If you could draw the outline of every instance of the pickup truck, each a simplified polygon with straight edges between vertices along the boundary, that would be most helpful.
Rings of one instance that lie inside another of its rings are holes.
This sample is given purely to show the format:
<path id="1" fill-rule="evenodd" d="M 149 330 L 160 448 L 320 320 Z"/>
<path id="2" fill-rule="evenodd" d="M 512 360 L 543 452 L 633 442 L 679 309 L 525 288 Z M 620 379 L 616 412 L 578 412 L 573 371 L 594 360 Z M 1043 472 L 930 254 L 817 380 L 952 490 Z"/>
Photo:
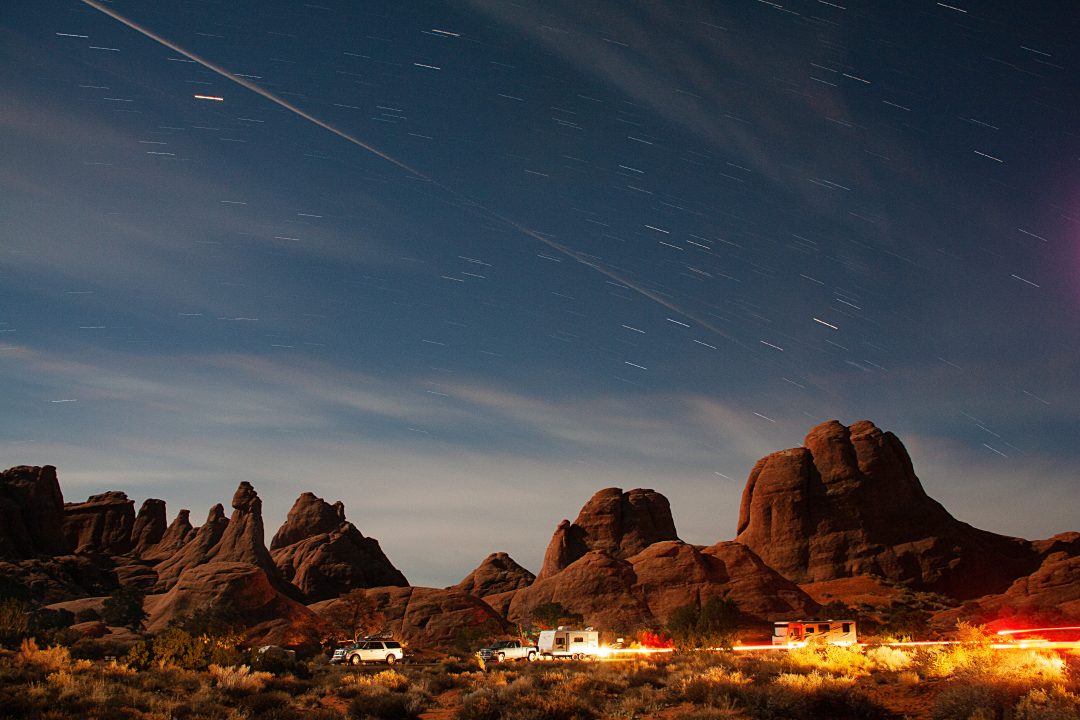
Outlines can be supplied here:
<path id="1" fill-rule="evenodd" d="M 526 644 L 520 640 L 503 640 L 495 643 L 491 646 L 480 649 L 478 655 L 486 662 L 502 662 L 512 660 L 520 660 L 535 661 L 539 655 L 537 646 Z"/>

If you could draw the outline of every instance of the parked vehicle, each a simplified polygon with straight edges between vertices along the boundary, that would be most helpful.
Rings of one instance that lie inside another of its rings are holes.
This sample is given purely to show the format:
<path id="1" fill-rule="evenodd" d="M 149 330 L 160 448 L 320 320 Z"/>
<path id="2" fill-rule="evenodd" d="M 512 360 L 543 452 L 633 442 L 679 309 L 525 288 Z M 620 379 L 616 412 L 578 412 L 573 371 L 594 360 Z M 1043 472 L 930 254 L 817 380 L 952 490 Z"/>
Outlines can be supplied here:
<path id="1" fill-rule="evenodd" d="M 849 645 L 857 643 L 856 624 L 854 620 L 799 620 L 795 621 L 784 621 L 775 623 L 772 637 L 772 645 L 788 645 L 813 641 L 839 645 Z"/>
<path id="2" fill-rule="evenodd" d="M 539 651 L 537 646 L 528 644 L 516 639 L 499 641 L 490 646 L 479 650 L 479 657 L 486 662 L 501 662 L 513 660 L 522 660 L 533 661 L 537 659 Z"/>
<path id="3" fill-rule="evenodd" d="M 556 630 L 545 630 L 540 633 L 538 643 L 538 649 L 541 656 L 553 658 L 566 658 L 580 660 L 585 658 L 598 656 L 602 654 L 599 639 L 599 632 L 594 630 L 582 630 L 560 628 Z"/>
<path id="4" fill-rule="evenodd" d="M 352 644 L 337 648 L 330 660 L 331 664 L 342 663 L 357 665 L 365 663 L 385 663 L 390 666 L 404 659 L 404 653 L 400 643 L 392 640 L 362 640 Z"/>

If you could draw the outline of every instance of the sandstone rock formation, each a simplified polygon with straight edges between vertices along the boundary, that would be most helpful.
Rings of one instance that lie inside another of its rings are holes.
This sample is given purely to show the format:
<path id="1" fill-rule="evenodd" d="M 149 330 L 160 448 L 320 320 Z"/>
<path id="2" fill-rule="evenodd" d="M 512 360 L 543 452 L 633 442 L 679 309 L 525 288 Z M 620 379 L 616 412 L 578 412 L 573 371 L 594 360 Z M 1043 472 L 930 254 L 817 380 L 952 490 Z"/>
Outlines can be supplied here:
<path id="1" fill-rule="evenodd" d="M 992 628 L 1003 626 L 1019 627 L 1073 625 L 1080 623 L 1080 557 L 1063 551 L 1048 554 L 1033 574 L 1018 579 L 1003 593 L 985 596 L 968 602 L 962 606 L 937 613 L 932 620 L 933 624 L 944 630 L 952 628 L 961 620 L 985 624 Z"/>
<path id="2" fill-rule="evenodd" d="M 546 551 L 542 568 L 537 577 L 542 580 L 566 568 L 591 550 L 603 550 L 614 558 L 626 558 L 639 552 L 655 542 L 678 539 L 667 498 L 651 489 L 635 489 L 624 493 L 620 488 L 607 488 L 596 493 L 583 507 L 574 523 L 565 520 L 560 523 Z"/>
<path id="3" fill-rule="evenodd" d="M 140 556 L 146 560 L 159 561 L 171 558 L 195 536 L 196 532 L 190 521 L 190 511 L 186 509 L 181 509 L 174 520 L 169 524 L 161 538 L 156 544 L 140 552 Z"/>
<path id="4" fill-rule="evenodd" d="M 621 628 L 650 624 L 654 617 L 645 601 L 634 589 L 637 579 L 630 561 L 613 557 L 604 550 L 591 550 L 561 571 L 538 579 L 531 586 L 514 592 L 506 610 L 508 619 L 515 623 L 530 624 L 534 612 L 539 606 L 549 603 L 558 603 L 571 612 L 581 614 L 586 625 L 608 628 Z M 495 595 L 495 603 L 502 604 L 502 599 Z"/>
<path id="5" fill-rule="evenodd" d="M 801 447 L 771 454 L 758 462 L 752 470 L 743 494 L 736 540 L 750 547 L 770 566 L 794 582 L 805 583 L 869 574 L 962 599 L 1003 591 L 1014 580 L 1033 571 L 1039 557 L 1028 542 L 979 530 L 952 517 L 941 505 L 926 495 L 901 440 L 866 421 L 856 422 L 849 428 L 831 420 L 812 429 Z"/>
<path id="6" fill-rule="evenodd" d="M 16 466 L 0 473 L 0 557 L 11 559 L 25 558 L 43 555 L 57 555 L 69 552 L 62 531 L 64 516 L 64 504 L 56 473 L 56 468 L 52 466 L 35 467 L 27 466 Z"/>
<path id="7" fill-rule="evenodd" d="M 266 574 L 261 568 L 246 562 L 214 561 L 185 569 L 168 592 L 147 597 L 144 606 L 148 616 L 146 629 L 151 632 L 161 631 L 174 619 L 215 611 L 241 624 L 246 641 L 251 645 L 274 644 L 297 649 L 315 649 L 327 632 L 323 620 L 306 607 L 275 590 Z"/>
<path id="8" fill-rule="evenodd" d="M 119 584 L 112 559 L 102 555 L 61 555 L 52 557 L 30 558 L 8 562 L 0 560 L 0 576 L 25 588 L 28 595 L 35 600 L 44 603 L 52 603 L 77 597 L 107 595 L 115 590 Z"/>
<path id="9" fill-rule="evenodd" d="M 391 564 L 376 539 L 366 537 L 351 523 L 345 519 L 344 507 L 341 501 L 331 505 L 308 491 L 299 497 L 290 511 L 285 522 L 271 541 L 270 554 L 283 579 L 293 584 L 310 600 L 317 601 L 336 597 L 352 589 L 382 586 L 407 586 L 408 582 L 398 569 Z"/>
<path id="10" fill-rule="evenodd" d="M 216 504 L 210 509 L 206 522 L 194 531 L 192 536 L 177 553 L 167 556 L 155 568 L 159 578 L 156 588 L 162 592 L 172 587 L 184 570 L 208 562 L 211 552 L 220 541 L 229 523 L 221 504 Z"/>
<path id="11" fill-rule="evenodd" d="M 79 503 L 65 503 L 64 509 L 63 532 L 67 546 L 79 553 L 122 554 L 132 549 L 131 535 L 135 519 L 134 503 L 124 493 L 117 490 L 89 496 L 87 501 Z"/>
<path id="12" fill-rule="evenodd" d="M 221 504 L 213 506 L 207 521 L 177 553 L 159 563 L 155 568 L 158 578 L 155 588 L 159 591 L 167 591 L 176 583 L 183 572 L 208 563 L 245 563 L 258 567 L 268 576 L 271 583 L 277 590 L 297 599 L 301 596 L 296 588 L 283 581 L 264 543 L 264 532 L 260 500 L 251 483 L 241 482 L 232 499 L 233 512 L 231 518 L 226 521 Z"/>
<path id="13" fill-rule="evenodd" d="M 131 541 L 134 553 L 140 556 L 152 547 L 160 542 L 167 528 L 166 507 L 164 500 L 150 498 L 144 501 L 137 514 L 131 532 Z"/>
<path id="14" fill-rule="evenodd" d="M 738 542 L 723 541 L 704 548 L 677 542 L 656 543 L 629 560 L 637 578 L 634 590 L 641 595 L 655 617 L 666 622 L 672 611 L 686 604 L 703 605 L 709 597 L 720 596 L 732 601 L 749 620 L 765 621 L 785 617 L 809 617 L 817 610 L 817 604 L 797 586 L 766 565 L 753 551 Z"/>
<path id="15" fill-rule="evenodd" d="M 488 635 L 511 630 L 506 620 L 480 599 L 452 588 L 442 589 L 423 587 L 380 587 L 368 589 L 366 594 L 371 600 L 376 611 L 382 614 L 386 630 L 396 638 L 424 647 L 451 646 L 468 636 L 470 630 L 478 630 Z M 340 598 L 313 603 L 309 608 L 322 615 L 332 615 L 336 605 L 343 603 Z"/>
<path id="16" fill-rule="evenodd" d="M 529 624 L 537 607 L 555 601 L 571 612 L 581 614 L 586 625 L 623 630 L 666 621 L 675 609 L 689 604 L 702 605 L 712 596 L 722 597 L 733 601 L 749 622 L 764 622 L 778 617 L 809 616 L 819 607 L 806 593 L 771 569 L 752 551 L 737 542 L 721 542 L 705 548 L 674 540 L 654 543 L 626 560 L 615 559 L 603 550 L 591 551 L 563 571 L 537 581 L 530 587 L 484 598 L 495 608 L 503 611 L 512 622 Z"/>
<path id="17" fill-rule="evenodd" d="M 490 555 L 475 569 L 453 588 L 457 590 L 481 598 L 491 595 L 517 590 L 531 585 L 536 579 L 534 575 L 516 562 L 506 552 L 497 552 Z"/>

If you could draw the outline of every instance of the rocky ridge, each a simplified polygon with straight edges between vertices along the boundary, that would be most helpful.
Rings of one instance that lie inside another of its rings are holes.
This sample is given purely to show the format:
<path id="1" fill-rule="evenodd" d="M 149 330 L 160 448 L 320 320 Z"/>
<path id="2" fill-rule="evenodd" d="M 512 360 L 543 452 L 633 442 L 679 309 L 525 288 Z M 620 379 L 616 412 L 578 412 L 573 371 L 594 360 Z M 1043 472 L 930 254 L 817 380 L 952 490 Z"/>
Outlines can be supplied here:
<path id="1" fill-rule="evenodd" d="M 741 505 L 736 539 L 699 547 L 679 540 L 667 498 L 654 490 L 607 488 L 590 497 L 573 523 L 565 519 L 556 528 L 537 577 L 502 553 L 493 553 L 455 587 L 412 588 L 379 547 L 345 518 L 344 506 L 304 492 L 266 548 L 260 499 L 251 484 L 241 482 L 233 498 L 231 518 L 216 504 L 201 527 L 193 527 L 186 509 L 166 526 L 165 502 L 148 498 L 138 511 L 123 492 L 105 492 L 65 506 L 54 467 L 19 466 L 0 473 L 0 574 L 42 602 L 101 596 L 126 583 L 154 590 L 146 601 L 152 628 L 200 608 L 228 605 L 242 610 L 250 640 L 309 647 L 329 631 L 318 613 L 343 602 L 339 597 L 360 587 L 396 635 L 420 644 L 452 644 L 465 628 L 506 629 L 509 623 L 529 624 L 537 607 L 556 602 L 594 626 L 618 629 L 663 623 L 676 608 L 718 596 L 732 601 L 749 623 L 812 615 L 819 606 L 798 584 L 833 599 L 856 578 L 873 587 L 927 590 L 970 602 L 952 612 L 1002 616 L 1053 612 L 1062 618 L 1080 619 L 1080 532 L 1034 542 L 983 531 L 958 520 L 926 494 L 900 439 L 864 420 L 846 427 L 834 421 L 812 428 L 801 447 L 773 453 L 759 461 L 749 475 Z"/>

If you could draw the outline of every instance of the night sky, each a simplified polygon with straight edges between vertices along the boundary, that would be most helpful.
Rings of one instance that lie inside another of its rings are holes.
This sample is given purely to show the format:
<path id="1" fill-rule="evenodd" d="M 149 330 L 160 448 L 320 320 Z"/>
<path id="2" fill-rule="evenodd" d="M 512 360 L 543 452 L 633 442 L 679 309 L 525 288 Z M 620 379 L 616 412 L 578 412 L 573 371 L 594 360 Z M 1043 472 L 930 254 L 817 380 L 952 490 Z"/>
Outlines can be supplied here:
<path id="1" fill-rule="evenodd" d="M 136 27 L 78 0 L 5 3 L 0 22 L 0 465 L 55 464 L 69 502 L 110 488 L 192 509 L 193 522 L 249 479 L 263 498 L 268 537 L 302 490 L 345 503 L 348 516 L 416 584 L 454 584 L 490 552 L 503 549 L 535 572 L 554 526 L 602 487 L 653 487 L 669 497 L 682 539 L 703 544 L 733 538 L 743 484 L 756 458 L 799 443 L 818 421 L 870 419 L 904 440 L 926 489 L 957 517 L 987 529 L 1036 539 L 1076 528 L 1080 452 L 1080 15 L 1071 2 L 740 0 L 700 2 L 270 0 L 222 2 L 119 0 L 102 5 Z"/>

